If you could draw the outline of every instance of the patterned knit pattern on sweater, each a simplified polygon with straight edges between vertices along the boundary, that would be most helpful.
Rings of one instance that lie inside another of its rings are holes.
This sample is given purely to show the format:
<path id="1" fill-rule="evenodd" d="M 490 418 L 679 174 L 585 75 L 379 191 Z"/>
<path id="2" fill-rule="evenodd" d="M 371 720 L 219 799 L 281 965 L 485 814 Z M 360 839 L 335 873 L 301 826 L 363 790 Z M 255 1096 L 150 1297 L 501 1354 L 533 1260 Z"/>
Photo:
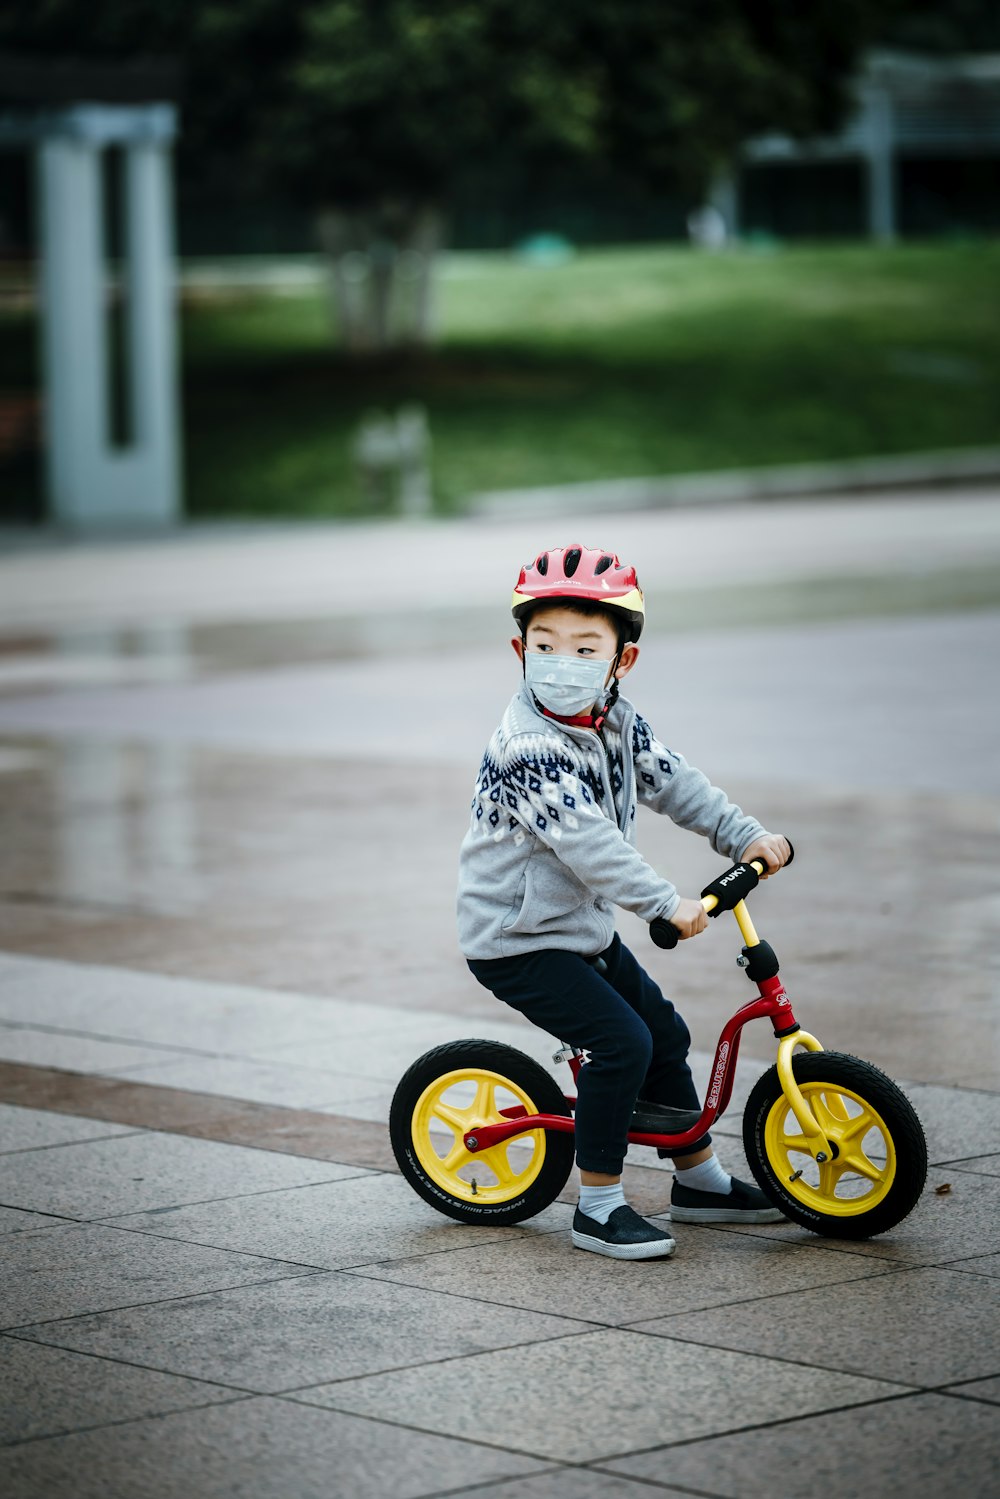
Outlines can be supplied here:
<path id="1" fill-rule="evenodd" d="M 634 912 L 644 920 L 672 916 L 680 900 L 677 890 L 644 860 L 635 846 L 636 807 L 639 801 L 685 828 L 703 834 L 722 857 L 735 859 L 765 830 L 681 756 L 661 743 L 628 700 L 618 700 L 601 734 L 561 724 L 542 713 L 524 685 L 510 703 L 484 754 L 472 803 L 470 826 L 461 847 L 458 898 L 459 943 L 466 957 L 488 960 L 552 947 L 593 955 L 608 947 L 614 932 L 613 904 Z"/>

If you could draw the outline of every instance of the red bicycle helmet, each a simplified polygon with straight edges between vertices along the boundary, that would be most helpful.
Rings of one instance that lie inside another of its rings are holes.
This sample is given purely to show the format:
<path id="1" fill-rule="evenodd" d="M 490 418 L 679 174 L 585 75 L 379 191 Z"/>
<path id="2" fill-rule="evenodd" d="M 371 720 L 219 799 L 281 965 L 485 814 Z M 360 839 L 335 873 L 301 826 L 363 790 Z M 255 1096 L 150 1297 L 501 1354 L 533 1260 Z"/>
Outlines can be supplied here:
<path id="1" fill-rule="evenodd" d="M 616 554 L 604 550 L 573 545 L 565 548 L 555 548 L 542 552 L 533 562 L 522 567 L 512 598 L 512 614 L 522 629 L 526 626 L 526 618 L 538 602 L 576 602 L 585 600 L 607 607 L 610 613 L 622 616 L 627 623 L 626 639 L 637 642 L 644 624 L 644 600 L 634 567 L 621 564 Z"/>

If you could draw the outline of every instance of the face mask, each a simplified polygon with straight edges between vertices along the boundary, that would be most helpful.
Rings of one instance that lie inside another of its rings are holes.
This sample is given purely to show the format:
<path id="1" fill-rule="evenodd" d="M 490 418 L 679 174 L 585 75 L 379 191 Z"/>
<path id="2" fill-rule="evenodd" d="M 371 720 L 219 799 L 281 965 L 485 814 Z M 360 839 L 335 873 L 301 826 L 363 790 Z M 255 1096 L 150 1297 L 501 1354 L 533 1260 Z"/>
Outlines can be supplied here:
<path id="1" fill-rule="evenodd" d="M 571 717 L 584 712 L 603 699 L 606 678 L 611 661 L 579 656 L 563 656 L 547 653 L 524 653 L 525 681 L 539 702 L 551 712 L 563 717 Z"/>

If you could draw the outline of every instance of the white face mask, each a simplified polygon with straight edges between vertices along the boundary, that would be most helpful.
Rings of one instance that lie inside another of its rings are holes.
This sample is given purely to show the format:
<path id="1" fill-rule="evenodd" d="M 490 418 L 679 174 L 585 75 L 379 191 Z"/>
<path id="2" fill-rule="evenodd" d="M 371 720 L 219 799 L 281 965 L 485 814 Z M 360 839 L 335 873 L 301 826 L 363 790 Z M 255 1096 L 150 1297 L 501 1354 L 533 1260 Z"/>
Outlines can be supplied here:
<path id="1" fill-rule="evenodd" d="M 571 717 L 583 713 L 603 699 L 606 679 L 612 661 L 575 655 L 564 656 L 547 653 L 526 653 L 524 657 L 525 681 L 538 701 L 551 712 L 564 717 Z"/>

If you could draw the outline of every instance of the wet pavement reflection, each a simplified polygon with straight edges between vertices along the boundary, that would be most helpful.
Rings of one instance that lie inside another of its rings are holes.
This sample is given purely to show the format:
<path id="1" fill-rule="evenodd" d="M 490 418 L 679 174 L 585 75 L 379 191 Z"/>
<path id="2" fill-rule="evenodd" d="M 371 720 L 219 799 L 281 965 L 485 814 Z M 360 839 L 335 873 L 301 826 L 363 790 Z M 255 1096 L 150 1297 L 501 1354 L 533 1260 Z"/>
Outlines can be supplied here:
<path id="1" fill-rule="evenodd" d="M 9 649 L 0 657 L 0 945 L 6 950 L 361 1000 L 371 1004 L 493 1017 L 496 1004 L 470 980 L 453 938 L 455 864 L 478 754 L 514 680 L 503 631 L 491 647 L 354 656 L 332 621 L 325 642 L 310 625 L 260 622 L 247 632 L 177 626 L 97 632 Z M 698 641 L 698 668 L 678 679 L 674 639 L 652 635 L 635 695 L 659 730 L 769 825 L 788 831 L 800 848 L 797 867 L 756 896 L 757 923 L 778 949 L 805 1020 L 830 1045 L 867 1054 L 901 1077 L 998 1089 L 996 924 L 1000 903 L 991 883 L 1000 813 L 1000 769 L 994 752 L 998 696 L 981 691 L 1000 652 L 1000 614 L 993 612 L 758 629 L 740 639 L 740 661 L 759 663 L 741 679 L 733 673 L 734 638 L 724 631 Z M 740 1000 L 733 937 L 719 928 L 671 956 L 654 951 L 640 925 L 625 915 L 621 931 L 686 1011 L 698 1046 L 709 1047 L 723 1017 Z M 706 845 L 646 816 L 639 839 L 648 858 L 683 888 L 699 889 L 719 862 Z M 769 1057 L 770 1038 L 749 1034 L 748 1053 Z M 759 700 L 780 706 L 781 715 L 754 712 Z"/>

